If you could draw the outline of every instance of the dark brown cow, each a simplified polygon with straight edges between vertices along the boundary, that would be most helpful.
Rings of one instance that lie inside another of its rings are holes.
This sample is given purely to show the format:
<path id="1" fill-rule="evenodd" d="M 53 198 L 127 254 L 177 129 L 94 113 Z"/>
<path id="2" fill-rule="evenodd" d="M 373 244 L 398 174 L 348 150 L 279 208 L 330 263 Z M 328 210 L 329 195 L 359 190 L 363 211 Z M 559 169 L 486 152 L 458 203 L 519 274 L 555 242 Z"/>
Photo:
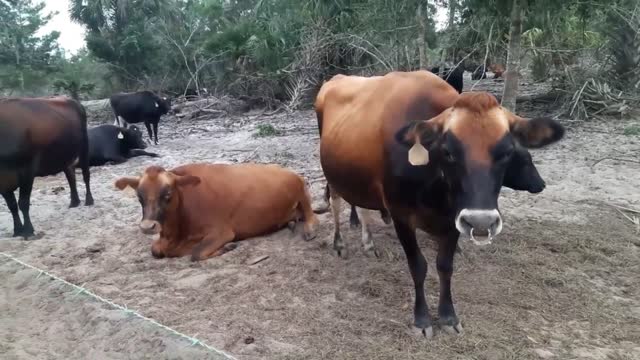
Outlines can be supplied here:
<path id="1" fill-rule="evenodd" d="M 526 120 L 500 107 L 495 98 L 487 93 L 470 92 L 459 95 L 441 79 L 426 70 L 406 73 L 398 72 L 370 78 L 337 76 L 323 85 L 316 100 L 316 109 L 322 128 L 320 149 L 321 165 L 330 187 L 331 205 L 334 218 L 334 249 L 340 253 L 344 248 L 338 218 L 342 198 L 354 206 L 372 210 L 388 209 L 405 252 L 415 287 L 414 325 L 427 337 L 433 334 L 432 323 L 424 293 L 427 264 L 416 242 L 415 231 L 421 229 L 431 234 L 439 242 L 436 266 L 440 280 L 439 320 L 446 331 L 458 332 L 462 330 L 452 302 L 451 285 L 454 252 L 461 234 L 477 245 L 486 245 L 503 229 L 497 201 L 507 167 L 513 155 L 516 143 L 529 148 L 538 148 L 560 140 L 564 134 L 563 126 L 551 119 L 541 118 Z M 454 103 L 447 106 L 447 99 L 455 99 Z"/>
<path id="2" fill-rule="evenodd" d="M 505 71 L 505 69 L 503 65 L 501 64 L 491 64 L 490 66 L 489 64 L 488 70 L 494 73 L 494 79 L 496 79 L 502 77 L 502 76 Z"/>
<path id="3" fill-rule="evenodd" d="M 317 219 L 311 208 L 310 198 L 303 179 L 295 173 L 276 165 L 242 164 L 231 165 L 223 164 L 188 164 L 169 171 L 157 166 L 148 167 L 141 177 L 117 179 L 115 186 L 122 191 L 128 186 L 135 188 L 144 213 L 139 226 L 144 234 L 159 234 L 159 238 L 153 242 L 151 251 L 154 258 L 190 256 L 192 261 L 202 260 L 223 254 L 227 243 L 266 234 L 281 229 L 293 221 L 304 220 L 304 239 L 312 239 L 317 223 Z"/>
<path id="4" fill-rule="evenodd" d="M 88 160 L 88 145 L 86 113 L 81 104 L 74 100 L 64 97 L 54 98 L 12 98 L 0 100 L 0 192 L 4 198 L 13 217 L 14 227 L 14 236 L 30 237 L 35 234 L 29 213 L 30 197 L 35 176 L 46 176 L 64 172 L 70 187 L 71 202 L 69 207 L 77 207 L 80 202 L 76 187 L 75 168 L 76 163 L 81 168 L 86 189 L 85 205 L 92 205 L 94 201 L 90 189 L 90 176 Z M 14 191 L 19 188 L 19 202 L 16 202 Z M 24 223 L 22 223 L 17 210 L 23 211 Z"/>

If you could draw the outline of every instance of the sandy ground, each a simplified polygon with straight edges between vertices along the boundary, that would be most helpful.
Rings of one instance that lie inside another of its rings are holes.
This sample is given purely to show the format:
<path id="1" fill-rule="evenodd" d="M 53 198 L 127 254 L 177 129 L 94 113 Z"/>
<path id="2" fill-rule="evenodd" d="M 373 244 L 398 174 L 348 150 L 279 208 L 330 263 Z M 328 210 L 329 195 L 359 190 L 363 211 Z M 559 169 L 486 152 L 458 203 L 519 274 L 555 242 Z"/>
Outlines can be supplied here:
<path id="1" fill-rule="evenodd" d="M 0 250 L 70 281 L 175 329 L 228 352 L 239 359 L 539 359 L 640 359 L 640 237 L 634 225 L 608 203 L 640 209 L 640 165 L 615 159 L 638 159 L 640 138 L 621 134 L 630 121 L 582 124 L 566 122 L 569 132 L 562 142 L 532 154 L 548 187 L 538 196 L 505 190 L 500 198 L 506 229 L 494 245 L 480 249 L 462 242 L 463 256 L 457 257 L 453 283 L 454 301 L 466 332 L 461 337 L 439 333 L 430 341 L 411 336 L 408 331 L 412 318 L 413 288 L 404 255 L 392 228 L 375 216 L 374 239 L 383 256 L 370 260 L 360 251 L 360 230 L 348 230 L 349 259 L 338 258 L 327 245 L 331 229 L 329 214 L 322 215 L 319 237 L 308 243 L 286 229 L 270 236 L 240 242 L 239 248 L 221 257 L 196 264 L 184 259 L 154 260 L 150 253 L 150 240 L 136 230 L 142 212 L 134 195 L 116 190 L 112 184 L 118 176 L 139 174 L 143 168 L 154 163 L 170 167 L 190 161 L 235 162 L 275 162 L 296 170 L 308 179 L 316 204 L 320 204 L 324 182 L 318 158 L 318 136 L 312 111 L 261 117 L 260 113 L 209 120 L 181 120 L 170 118 L 161 123 L 159 145 L 151 147 L 164 156 L 158 159 L 138 158 L 117 166 L 96 167 L 92 171 L 92 185 L 96 206 L 68 209 L 69 195 L 64 175 L 37 179 L 32 200 L 32 216 L 37 232 L 44 232 L 42 239 L 30 241 L 10 238 L 11 219 L 6 209 L 0 215 Z M 66 289 L 0 257 L 0 358 L 19 359 L 63 358 L 205 358 L 203 350 L 146 323 Z M 434 312 L 438 293 L 434 245 L 424 233 L 418 234 L 429 263 L 427 297 Z M 257 124 L 273 124 L 283 134 L 264 138 L 254 137 Z M 266 255 L 269 259 L 251 266 L 251 260 Z M 347 208 L 342 223 L 348 229 Z M 549 109 L 538 107 L 536 115 Z"/>

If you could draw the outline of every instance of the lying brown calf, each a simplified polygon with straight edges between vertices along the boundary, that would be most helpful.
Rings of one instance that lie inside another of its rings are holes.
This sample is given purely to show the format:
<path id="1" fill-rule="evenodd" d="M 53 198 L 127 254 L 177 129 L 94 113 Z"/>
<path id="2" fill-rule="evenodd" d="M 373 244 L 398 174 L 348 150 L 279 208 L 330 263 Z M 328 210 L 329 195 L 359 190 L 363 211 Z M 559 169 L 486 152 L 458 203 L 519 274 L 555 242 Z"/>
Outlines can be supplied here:
<path id="1" fill-rule="evenodd" d="M 318 221 L 311 207 L 310 198 L 303 179 L 295 173 L 276 165 L 240 164 L 235 165 L 217 164 L 188 164 L 168 171 L 158 166 L 148 167 L 141 177 L 127 177 L 118 179 L 114 186 L 123 191 L 128 185 L 136 190 L 144 214 L 139 226 L 144 234 L 161 234 L 152 244 L 152 255 L 157 258 L 168 257 L 180 257 L 190 254 L 192 262 L 220 255 L 224 252 L 224 245 L 232 241 L 266 234 L 281 229 L 293 221 L 304 219 L 304 238 L 308 240 L 312 238 Z"/>

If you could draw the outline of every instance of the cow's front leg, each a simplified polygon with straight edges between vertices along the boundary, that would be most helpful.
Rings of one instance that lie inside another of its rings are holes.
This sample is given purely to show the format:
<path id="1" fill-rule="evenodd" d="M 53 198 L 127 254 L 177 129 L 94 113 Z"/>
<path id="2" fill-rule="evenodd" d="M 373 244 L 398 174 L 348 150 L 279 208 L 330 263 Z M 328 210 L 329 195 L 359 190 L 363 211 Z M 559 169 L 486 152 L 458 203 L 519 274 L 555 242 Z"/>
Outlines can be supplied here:
<path id="1" fill-rule="evenodd" d="M 204 237 L 202 241 L 197 244 L 193 249 L 191 253 L 191 261 L 199 261 L 224 254 L 226 252 L 235 248 L 237 244 L 227 244 L 234 240 L 236 234 L 230 229 L 226 229 L 223 231 L 211 233 Z"/>
<path id="2" fill-rule="evenodd" d="M 414 326 L 421 334 L 428 338 L 433 336 L 432 320 L 428 308 L 425 296 L 424 287 L 424 283 L 427 272 L 427 263 L 416 241 L 415 228 L 408 225 L 403 219 L 394 217 L 392 213 L 392 217 L 397 235 L 400 241 L 405 253 L 414 284 L 415 293 L 414 316 Z"/>
<path id="3" fill-rule="evenodd" d="M 436 265 L 439 277 L 440 287 L 440 293 L 438 310 L 439 318 L 439 324 L 445 332 L 453 334 L 462 334 L 462 327 L 454 309 L 451 292 L 451 279 L 453 271 L 453 262 L 458 243 L 459 233 L 456 229 L 452 229 L 446 237 L 440 239 L 437 255 Z"/>

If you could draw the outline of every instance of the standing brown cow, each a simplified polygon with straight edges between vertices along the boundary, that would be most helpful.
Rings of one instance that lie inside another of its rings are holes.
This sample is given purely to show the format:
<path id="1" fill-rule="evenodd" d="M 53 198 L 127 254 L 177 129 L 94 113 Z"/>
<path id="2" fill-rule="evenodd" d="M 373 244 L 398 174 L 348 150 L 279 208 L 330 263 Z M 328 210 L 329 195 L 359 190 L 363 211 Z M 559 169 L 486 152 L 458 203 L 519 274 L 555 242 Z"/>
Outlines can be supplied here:
<path id="1" fill-rule="evenodd" d="M 460 332 L 462 328 L 453 306 L 451 287 L 454 253 L 461 234 L 477 245 L 486 245 L 502 231 L 503 223 L 498 207 L 498 198 L 508 166 L 516 150 L 517 143 L 528 148 L 539 148 L 560 140 L 564 134 L 564 128 L 556 121 L 546 118 L 524 119 L 500 107 L 494 96 L 483 92 L 468 92 L 460 95 L 442 79 L 428 71 L 396 72 L 367 79 L 338 75 L 323 85 L 316 99 L 316 110 L 321 128 L 320 156 L 322 168 L 330 188 L 331 206 L 334 219 L 334 248 L 339 254 L 345 250 L 339 227 L 340 203 L 342 198 L 354 206 L 371 210 L 388 210 L 407 259 L 415 289 L 414 324 L 427 338 L 433 335 L 432 321 L 424 293 L 427 263 L 416 242 L 416 228 L 430 233 L 438 242 L 436 265 L 440 281 L 439 319 L 445 331 Z M 446 107 L 447 99 L 456 99 Z"/>
<path id="2" fill-rule="evenodd" d="M 77 207 L 80 202 L 76 187 L 75 168 L 76 163 L 81 168 L 86 190 L 85 205 L 93 205 L 94 201 L 90 189 L 90 176 L 88 160 L 88 142 L 86 112 L 80 103 L 67 97 L 56 97 L 54 98 L 12 98 L 0 100 L 0 192 L 4 198 L 12 215 L 14 224 L 14 236 L 22 236 L 26 238 L 33 235 L 34 231 L 29 214 L 30 198 L 35 176 L 46 176 L 64 172 L 69 184 L 71 198 L 70 207 Z M 19 188 L 19 202 L 16 202 L 14 191 Z M 22 223 L 17 210 L 23 211 L 24 223 Z"/>
<path id="3" fill-rule="evenodd" d="M 202 260 L 223 254 L 226 243 L 266 234 L 281 229 L 292 221 L 304 220 L 304 238 L 310 240 L 314 235 L 317 219 L 311 207 L 311 201 L 303 179 L 295 173 L 276 165 L 244 164 L 188 164 L 168 171 L 158 166 L 151 166 L 139 177 L 129 177 L 118 179 L 114 185 L 121 190 L 129 186 L 136 190 L 142 208 L 143 216 L 139 226 L 143 233 L 161 235 L 152 245 L 152 255 L 157 258 L 191 256 L 192 261 Z"/>

